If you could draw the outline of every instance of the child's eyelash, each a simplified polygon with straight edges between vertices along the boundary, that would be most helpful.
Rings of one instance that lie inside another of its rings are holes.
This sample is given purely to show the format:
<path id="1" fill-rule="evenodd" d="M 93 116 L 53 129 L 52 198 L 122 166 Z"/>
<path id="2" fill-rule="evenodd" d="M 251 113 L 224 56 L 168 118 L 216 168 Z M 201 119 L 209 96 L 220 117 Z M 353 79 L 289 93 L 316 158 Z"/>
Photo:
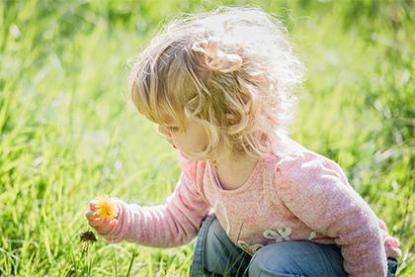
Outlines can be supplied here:
<path id="1" fill-rule="evenodd" d="M 178 127 L 174 126 L 168 126 L 167 128 L 171 131 L 177 131 L 180 129 Z"/>

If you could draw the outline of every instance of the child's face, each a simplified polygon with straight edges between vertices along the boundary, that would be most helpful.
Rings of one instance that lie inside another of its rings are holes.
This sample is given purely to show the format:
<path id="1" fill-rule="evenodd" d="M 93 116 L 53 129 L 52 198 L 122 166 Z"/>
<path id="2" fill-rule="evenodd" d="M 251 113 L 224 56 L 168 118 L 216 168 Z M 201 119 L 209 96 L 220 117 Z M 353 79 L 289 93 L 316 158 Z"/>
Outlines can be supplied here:
<path id="1" fill-rule="evenodd" d="M 163 124 L 158 127 L 159 132 L 163 135 L 172 146 L 181 152 L 183 156 L 189 159 L 198 159 L 198 157 L 195 157 L 193 153 L 197 152 L 201 152 L 207 148 L 208 142 L 208 138 L 207 134 L 205 130 L 200 124 L 195 121 L 191 119 L 185 118 L 185 130 L 180 130 L 179 125 L 172 121 L 167 124 Z"/>

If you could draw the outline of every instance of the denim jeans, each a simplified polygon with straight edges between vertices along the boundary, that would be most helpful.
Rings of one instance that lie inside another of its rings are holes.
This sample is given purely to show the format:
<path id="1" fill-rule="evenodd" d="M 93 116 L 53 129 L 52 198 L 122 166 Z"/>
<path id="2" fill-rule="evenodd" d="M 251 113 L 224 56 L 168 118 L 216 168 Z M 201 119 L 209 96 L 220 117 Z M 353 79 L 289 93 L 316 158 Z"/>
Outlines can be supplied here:
<path id="1" fill-rule="evenodd" d="M 340 248 L 335 245 L 327 245 L 319 244 L 308 241 L 288 241 L 268 245 L 260 249 L 252 256 L 251 256 L 235 245 L 229 238 L 217 220 L 214 214 L 211 214 L 203 222 L 197 240 L 190 272 L 190 277 L 203 276 L 261 276 L 265 277 L 272 276 L 286 277 L 293 276 L 348 276 L 343 268 L 343 259 L 341 255 Z M 397 260 L 393 258 L 388 258 L 388 273 L 387 277 L 394 277 L 397 267 Z"/>

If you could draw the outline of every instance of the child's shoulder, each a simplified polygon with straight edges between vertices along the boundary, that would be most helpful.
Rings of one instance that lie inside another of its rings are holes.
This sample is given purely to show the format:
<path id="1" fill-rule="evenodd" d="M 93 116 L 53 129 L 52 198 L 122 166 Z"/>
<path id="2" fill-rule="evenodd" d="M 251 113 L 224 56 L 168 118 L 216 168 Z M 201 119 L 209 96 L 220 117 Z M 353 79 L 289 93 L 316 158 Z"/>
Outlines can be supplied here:
<path id="1" fill-rule="evenodd" d="M 297 181 L 297 182 L 311 178 L 317 178 L 329 171 L 342 180 L 342 182 L 347 182 L 347 179 L 341 167 L 334 161 L 318 153 L 307 148 L 291 139 L 287 139 L 273 150 L 273 154 L 276 158 L 275 170 L 280 176 L 293 181 Z"/>

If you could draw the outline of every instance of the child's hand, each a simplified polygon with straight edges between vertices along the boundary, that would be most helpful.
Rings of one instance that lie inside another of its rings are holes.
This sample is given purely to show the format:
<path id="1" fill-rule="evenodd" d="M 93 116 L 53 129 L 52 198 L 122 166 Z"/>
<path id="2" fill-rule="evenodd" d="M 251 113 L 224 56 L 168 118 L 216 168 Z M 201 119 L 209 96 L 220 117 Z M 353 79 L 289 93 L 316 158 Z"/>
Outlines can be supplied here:
<path id="1" fill-rule="evenodd" d="M 98 234 L 102 235 L 106 235 L 112 231 L 114 227 L 118 224 L 117 213 L 117 209 L 115 203 L 108 197 L 99 197 L 93 200 L 89 203 L 89 207 L 86 211 L 85 215 L 88 221 L 90 226 L 96 230 Z"/>

